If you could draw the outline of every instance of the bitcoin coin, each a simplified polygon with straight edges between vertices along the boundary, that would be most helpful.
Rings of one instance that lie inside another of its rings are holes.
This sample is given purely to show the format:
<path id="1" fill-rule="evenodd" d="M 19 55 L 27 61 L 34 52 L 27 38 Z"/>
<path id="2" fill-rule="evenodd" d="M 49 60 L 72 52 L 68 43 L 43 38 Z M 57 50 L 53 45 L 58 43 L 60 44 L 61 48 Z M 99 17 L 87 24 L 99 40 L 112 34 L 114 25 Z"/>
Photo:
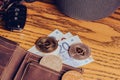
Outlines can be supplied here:
<path id="1" fill-rule="evenodd" d="M 38 39 L 35 44 L 36 44 L 36 48 L 42 52 L 47 53 L 49 53 L 57 49 L 58 45 L 58 43 L 56 39 L 52 37 L 42 37 Z"/>
<path id="2" fill-rule="evenodd" d="M 40 61 L 40 65 L 42 65 L 46 67 L 56 71 L 59 72 L 62 70 L 62 60 L 59 56 L 53 55 L 46 55 L 48 56 L 44 56 Z"/>
<path id="3" fill-rule="evenodd" d="M 63 80 L 83 80 L 81 73 L 77 71 L 71 70 L 72 71 L 67 71 L 67 72 L 63 74 L 62 79 Z"/>
<path id="4" fill-rule="evenodd" d="M 74 44 L 70 46 L 69 51 L 69 55 L 75 59 L 80 60 L 81 60 L 85 59 L 89 57 L 91 53 L 90 48 L 86 45 L 82 43 L 76 43 L 78 44 Z"/>

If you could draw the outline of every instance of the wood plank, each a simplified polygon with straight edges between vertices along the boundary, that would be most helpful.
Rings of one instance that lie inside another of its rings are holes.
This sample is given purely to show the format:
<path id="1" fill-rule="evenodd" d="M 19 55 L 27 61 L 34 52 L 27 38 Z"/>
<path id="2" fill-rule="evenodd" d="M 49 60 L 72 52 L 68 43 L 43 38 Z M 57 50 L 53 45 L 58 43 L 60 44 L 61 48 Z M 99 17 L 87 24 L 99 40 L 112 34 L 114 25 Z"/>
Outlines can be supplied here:
<path id="1" fill-rule="evenodd" d="M 120 80 L 120 9 L 116 10 L 116 12 L 110 16 L 100 20 L 96 21 L 92 21 L 76 20 L 68 17 L 63 14 L 57 10 L 58 9 L 54 6 L 53 5 L 40 2 L 36 2 L 32 3 L 25 3 L 28 9 L 27 21 L 24 30 L 21 32 L 10 32 L 3 29 L 1 25 L 0 30 L 0 36 L 2 36 L 14 41 L 18 42 L 23 48 L 27 50 L 28 49 L 34 45 L 34 43 L 39 37 L 47 35 L 56 29 L 58 29 L 64 32 L 65 33 L 70 31 L 71 32 L 75 35 L 79 35 L 79 36 L 84 43 L 88 45 L 92 49 L 92 53 L 93 57 L 95 60 L 93 63 L 83 66 L 84 69 L 85 67 L 85 71 L 83 75 L 84 76 L 84 80 Z"/>

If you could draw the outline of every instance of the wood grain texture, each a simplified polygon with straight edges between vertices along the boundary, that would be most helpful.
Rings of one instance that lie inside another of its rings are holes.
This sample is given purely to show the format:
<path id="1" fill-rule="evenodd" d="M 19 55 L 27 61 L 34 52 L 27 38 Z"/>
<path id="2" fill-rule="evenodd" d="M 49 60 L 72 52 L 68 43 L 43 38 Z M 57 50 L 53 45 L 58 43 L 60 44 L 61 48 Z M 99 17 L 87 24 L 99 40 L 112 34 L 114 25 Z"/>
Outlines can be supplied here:
<path id="1" fill-rule="evenodd" d="M 1 25 L 0 30 L 0 36 L 2 36 L 14 41 L 18 42 L 23 48 L 27 50 L 28 49 L 34 45 L 34 43 L 39 37 L 47 35 L 56 29 L 58 29 L 64 32 L 65 33 L 70 31 L 71 33 L 75 35 L 79 35 L 79 36 L 83 42 L 89 46 L 92 50 L 92 55 L 95 60 L 93 63 L 83 66 L 83 67 L 85 70 L 84 75 L 83 73 L 84 80 L 120 80 L 120 8 L 113 14 L 110 16 L 100 20 L 96 21 L 90 21 L 76 20 L 68 17 L 59 12 L 55 6 L 48 4 L 40 2 L 35 2 L 33 3 L 23 3 L 27 6 L 28 10 L 28 12 L 27 21 L 24 30 L 21 32 L 10 32 L 3 29 Z"/>

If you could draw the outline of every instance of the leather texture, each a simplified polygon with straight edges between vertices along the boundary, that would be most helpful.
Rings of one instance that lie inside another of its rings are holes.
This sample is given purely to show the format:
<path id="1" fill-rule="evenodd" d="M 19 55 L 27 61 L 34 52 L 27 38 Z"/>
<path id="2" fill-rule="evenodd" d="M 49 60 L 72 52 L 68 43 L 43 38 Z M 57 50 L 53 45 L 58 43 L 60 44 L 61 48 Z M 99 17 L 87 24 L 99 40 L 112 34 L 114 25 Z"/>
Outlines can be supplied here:
<path id="1" fill-rule="evenodd" d="M 39 64 L 40 61 L 42 57 L 39 56 L 32 53 L 28 52 L 19 70 L 14 80 L 60 80 L 61 77 L 63 73 L 64 73 L 69 70 L 76 70 L 80 72 L 81 74 L 82 72 L 82 68 L 74 68 L 70 66 L 63 64 L 63 67 L 61 71 L 59 72 L 57 72 L 53 70 L 47 68 Z M 32 72 L 33 70 L 33 74 Z M 34 70 L 35 69 L 37 70 Z M 51 76 L 48 76 L 49 75 Z M 55 76 L 52 76 L 53 75 Z M 50 78 L 51 77 L 53 78 Z"/>
<path id="2" fill-rule="evenodd" d="M 52 70 L 50 70 L 50 69 L 40 65 L 37 63 L 29 63 L 26 68 L 21 80 L 60 80 L 60 74 Z"/>
<path id="3" fill-rule="evenodd" d="M 18 68 L 19 68 L 22 61 L 26 53 L 25 54 L 25 50 L 18 46 L 18 44 L 14 42 L 9 40 L 2 37 L 0 37 L 0 80 L 13 80 L 14 77 L 18 70 Z"/>
<path id="4" fill-rule="evenodd" d="M 60 10 L 61 11 L 65 14 L 73 18 L 87 20 L 97 20 L 108 16 L 112 14 L 120 5 L 120 0 L 55 0 L 57 4 L 57 5 Z"/>
<path id="5" fill-rule="evenodd" d="M 80 72 L 81 73 L 83 72 L 82 68 L 74 68 L 70 66 L 63 64 L 62 70 L 59 72 L 53 70 L 39 64 L 40 61 L 42 57 L 37 55 L 24 50 L 23 48 L 22 48 L 16 43 L 10 40 L 6 39 L 2 37 L 0 37 L 0 80 L 60 80 L 60 79 L 62 75 L 63 74 L 67 71 L 72 70 L 76 70 Z"/>

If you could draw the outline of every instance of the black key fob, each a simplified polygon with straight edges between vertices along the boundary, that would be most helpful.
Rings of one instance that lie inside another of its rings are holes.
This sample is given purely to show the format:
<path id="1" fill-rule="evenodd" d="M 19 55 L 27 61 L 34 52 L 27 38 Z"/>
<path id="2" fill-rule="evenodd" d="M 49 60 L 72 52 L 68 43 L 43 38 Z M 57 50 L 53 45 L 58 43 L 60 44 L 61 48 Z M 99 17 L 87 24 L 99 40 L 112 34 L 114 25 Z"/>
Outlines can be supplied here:
<path id="1" fill-rule="evenodd" d="M 19 30 L 23 29 L 26 21 L 27 8 L 25 6 L 18 3 L 11 3 L 6 10 L 5 14 L 4 14 L 3 18 L 4 24 L 5 22 L 4 28 L 11 31 L 15 30 Z"/>

